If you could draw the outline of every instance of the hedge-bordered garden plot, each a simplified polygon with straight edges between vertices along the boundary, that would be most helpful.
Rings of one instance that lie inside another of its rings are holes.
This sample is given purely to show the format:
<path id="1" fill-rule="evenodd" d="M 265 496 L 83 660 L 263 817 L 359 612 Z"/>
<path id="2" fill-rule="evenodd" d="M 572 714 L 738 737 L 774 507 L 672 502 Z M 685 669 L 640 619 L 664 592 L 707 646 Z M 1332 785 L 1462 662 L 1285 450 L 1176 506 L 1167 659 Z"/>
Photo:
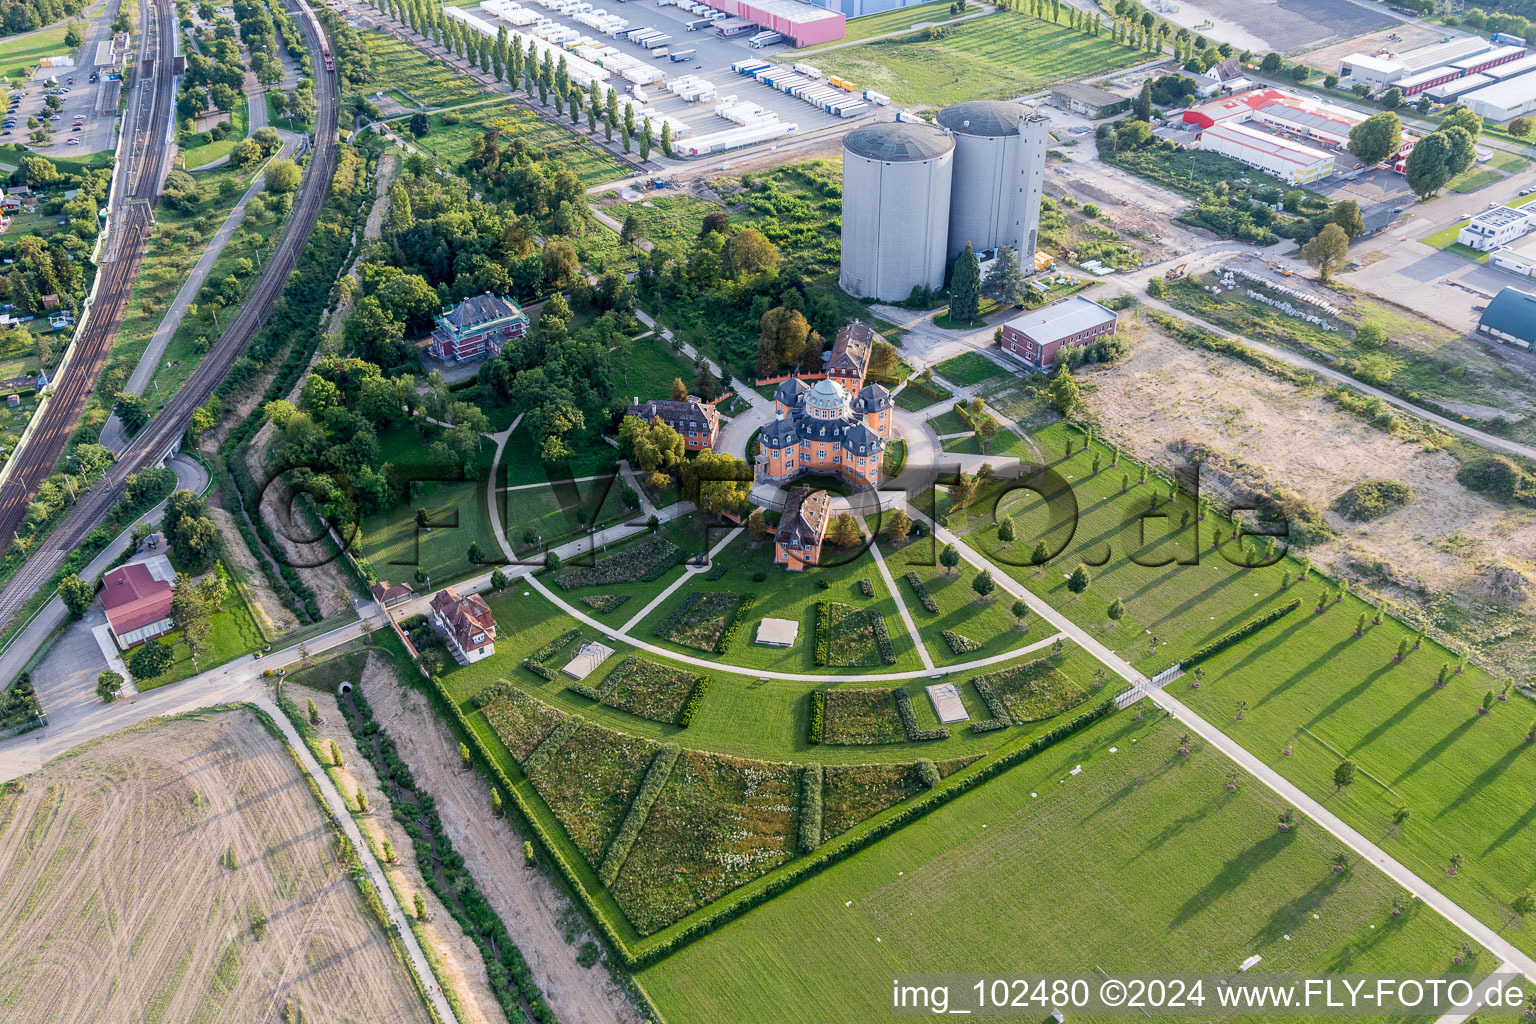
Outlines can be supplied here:
<path id="1" fill-rule="evenodd" d="M 860 667 L 893 664 L 896 660 L 893 644 L 884 618 L 877 610 L 861 608 L 838 602 L 824 602 L 818 616 L 825 615 L 825 623 L 818 621 L 818 646 L 822 640 L 821 633 L 825 628 L 826 650 L 826 664 L 843 667 Z"/>
<path id="2" fill-rule="evenodd" d="M 675 722 L 700 680 L 697 673 L 632 654 L 618 664 L 609 674 L 599 687 L 570 687 L 601 703 L 653 721 L 671 724 Z"/>
<path id="3" fill-rule="evenodd" d="M 489 688 L 475 698 L 474 703 L 482 706 L 487 720 L 497 736 L 517 761 L 523 762 L 566 717 L 565 713 L 533 698 L 517 688 L 505 683 L 501 683 Z"/>
<path id="4" fill-rule="evenodd" d="M 890 688 L 836 688 L 825 691 L 824 729 L 822 742 L 829 744 L 874 745 L 907 741 L 907 737 Z"/>
<path id="5" fill-rule="evenodd" d="M 667 616 L 654 630 L 656 636 L 680 645 L 711 653 L 722 653 L 734 635 L 734 629 L 745 606 L 750 604 L 752 596 L 730 591 L 706 591 L 694 590 L 684 596 Z"/>
<path id="6" fill-rule="evenodd" d="M 588 723 L 575 731 L 529 775 L 531 782 L 588 862 L 597 864 L 623 819 L 656 748 L 651 742 Z"/>
<path id="7" fill-rule="evenodd" d="M 1088 694 L 1047 659 L 1043 658 L 976 677 L 972 681 L 995 719 L 1021 724 L 1057 715 L 1088 699 Z"/>

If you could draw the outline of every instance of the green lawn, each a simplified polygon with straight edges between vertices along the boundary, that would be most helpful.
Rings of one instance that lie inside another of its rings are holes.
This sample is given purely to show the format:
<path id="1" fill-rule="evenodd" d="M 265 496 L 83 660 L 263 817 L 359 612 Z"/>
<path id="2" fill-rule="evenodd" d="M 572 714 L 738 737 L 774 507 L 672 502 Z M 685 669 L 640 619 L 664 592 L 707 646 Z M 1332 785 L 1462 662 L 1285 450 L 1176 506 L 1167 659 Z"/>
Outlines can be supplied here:
<path id="1" fill-rule="evenodd" d="M 963 562 L 951 573 L 932 563 L 936 561 L 926 538 L 908 542 L 902 549 L 891 551 L 884 543 L 881 547 L 900 592 L 935 665 L 942 666 L 974 661 L 1037 642 L 1055 631 L 1042 622 L 1027 620 L 1022 630 L 1010 612 L 1013 599 L 998 589 L 983 600 L 971 586 L 980 571 Z M 914 571 L 938 606 L 939 613 L 930 613 L 924 608 L 903 575 Z M 981 646 L 969 653 L 955 653 L 943 635 L 944 631 L 955 633 Z M 984 704 L 969 691 L 964 696 L 973 720 L 989 718 Z"/>
<path id="2" fill-rule="evenodd" d="M 368 85 L 367 92 L 399 88 L 424 107 L 433 108 L 456 105 L 484 95 L 478 83 L 407 42 L 379 30 L 361 34 L 371 60 L 376 79 Z"/>
<path id="3" fill-rule="evenodd" d="M 671 190 L 646 193 L 646 198 L 635 203 L 614 205 L 606 211 L 622 222 L 629 216 L 634 216 L 642 228 L 645 237 L 656 243 L 675 242 L 682 243 L 693 240 L 699 233 L 703 218 L 706 214 L 721 210 L 718 204 Z"/>
<path id="4" fill-rule="evenodd" d="M 876 35 L 902 31 L 921 23 L 942 23 L 952 20 L 951 3 L 944 0 L 934 0 L 934 2 L 917 4 L 869 15 L 848 19 L 844 39 L 838 42 L 850 42 L 866 39 Z M 810 47 L 801 52 L 813 52 L 820 47 Z M 821 44 L 828 46 L 837 44 Z"/>
<path id="5" fill-rule="evenodd" d="M 1054 82 L 1084 77 L 1137 63 L 1145 54 L 1110 41 L 1107 31 L 1098 37 L 1020 13 L 1002 12 L 952 26 L 944 38 L 925 41 L 915 34 L 824 52 L 815 61 L 822 71 L 889 95 L 896 104 L 942 105 L 962 100 L 1016 96 Z"/>
<path id="6" fill-rule="evenodd" d="M 1012 376 L 1009 371 L 978 352 L 967 352 L 940 363 L 934 367 L 935 373 L 957 386 L 968 387 L 977 385 L 991 379 Z"/>
<path id="7" fill-rule="evenodd" d="M 0 43 L 0 76 L 8 78 L 27 78 L 43 57 L 71 54 L 65 42 L 69 26 L 61 25 L 54 29 L 34 35 Z"/>
<path id="8" fill-rule="evenodd" d="M 1047 751 L 639 973 L 638 980 L 673 1024 L 775 1024 L 806 1020 L 809 1006 L 818 1022 L 857 1024 L 889 1016 L 891 976 L 915 972 L 1148 972 L 1231 972 L 1250 954 L 1262 954 L 1266 972 L 1446 972 L 1461 934 L 1432 912 L 1416 905 L 1398 920 L 1390 915 L 1397 887 L 1363 862 L 1334 875 L 1330 863 L 1338 845 L 1310 823 L 1282 835 L 1275 820 L 1282 804 L 1261 786 L 1243 777 L 1234 793 L 1226 790 L 1231 763 L 1197 743 L 1188 758 L 1177 755 L 1178 724 L 1154 714 L 1140 723 L 1124 712 Z M 1461 970 L 1490 970 L 1493 959 L 1483 953 Z"/>
<path id="9" fill-rule="evenodd" d="M 247 137 L 249 121 L 248 100 L 242 96 L 229 116 L 232 128 L 220 141 L 212 141 L 206 133 L 179 136 L 178 143 L 183 147 L 182 154 L 184 167 L 189 170 L 196 170 L 230 154 L 237 144 Z"/>
<path id="10" fill-rule="evenodd" d="M 510 438 L 503 452 L 502 465 L 502 486 L 547 482 L 556 479 L 593 475 L 611 471 L 618 459 L 617 451 L 606 444 L 597 443 L 578 451 L 567 466 L 546 465 L 539 459 L 537 447 L 527 427 L 521 427 Z"/>
<path id="11" fill-rule="evenodd" d="M 620 391 L 620 398 L 626 403 L 637 395 L 641 402 L 670 398 L 673 380 L 681 378 L 687 388 L 692 388 L 696 366 L 689 360 L 671 351 L 667 343 L 656 335 L 630 342 L 626 356 L 614 356 L 614 376 Z"/>
<path id="12" fill-rule="evenodd" d="M 624 482 L 622 477 L 604 475 L 599 479 L 576 484 L 545 484 L 504 492 L 506 535 L 520 557 L 527 559 L 536 558 L 538 550 L 556 546 L 578 535 L 586 527 L 603 527 L 638 514 L 623 505 Z M 524 543 L 525 531 L 531 531 L 541 539 L 531 544 Z"/>
<path id="13" fill-rule="evenodd" d="M 486 559 L 498 561 L 501 557 L 485 495 L 495 446 L 488 440 L 482 444 L 481 464 L 470 480 L 457 479 L 456 469 L 435 464 L 429 445 L 412 427 L 401 426 L 380 434 L 380 463 L 390 465 L 392 477 L 404 498 L 387 511 L 363 520 L 360 547 L 382 580 L 411 582 L 418 567 L 430 577 L 435 589 L 462 577 L 486 571 L 486 566 L 471 563 L 467 555 L 470 542 L 479 543 Z M 430 529 L 418 530 L 414 513 L 419 506 L 428 509 Z"/>
<path id="14" fill-rule="evenodd" d="M 1502 150 L 1496 150 L 1493 157 L 1485 163 L 1475 165 L 1450 182 L 1447 187 L 1451 192 L 1466 193 L 1502 179 L 1508 175 L 1519 172 L 1530 166 L 1529 161 Z"/>
<path id="15" fill-rule="evenodd" d="M 415 145 L 432 153 L 450 166 L 455 166 L 468 156 L 473 139 L 493 127 L 501 133 L 503 144 L 515 137 L 524 138 L 535 152 L 547 151 L 556 156 L 580 178 L 584 185 L 593 185 L 622 176 L 624 170 L 619 162 L 597 146 L 508 99 L 459 107 L 453 115 L 462 119 L 456 124 L 446 124 L 441 113 L 432 115 L 429 134 L 413 141 Z M 408 117 L 389 122 L 396 133 L 409 138 Z M 428 107 L 448 104 L 428 102 Z"/>

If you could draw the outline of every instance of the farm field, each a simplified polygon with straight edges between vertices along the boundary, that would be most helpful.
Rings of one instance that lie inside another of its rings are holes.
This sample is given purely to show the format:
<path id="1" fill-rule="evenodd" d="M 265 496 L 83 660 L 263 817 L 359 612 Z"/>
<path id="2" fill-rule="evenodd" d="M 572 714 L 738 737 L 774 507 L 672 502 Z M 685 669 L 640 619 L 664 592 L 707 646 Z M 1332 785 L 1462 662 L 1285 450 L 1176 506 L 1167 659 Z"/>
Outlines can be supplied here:
<path id="1" fill-rule="evenodd" d="M 1246 777 L 1228 792 L 1229 762 L 1196 744 L 1187 758 L 1177 755 L 1179 725 L 1152 712 L 1142 723 L 1123 713 L 1092 727 L 906 827 L 893 841 L 877 843 L 643 971 L 638 978 L 668 1020 L 686 1024 L 723 1020 L 762 1024 L 804 1020 L 804 1007 L 815 1006 L 817 1021 L 861 1023 L 889 1013 L 890 977 L 906 972 L 996 972 L 998 963 L 1029 964 L 1034 971 L 1082 972 L 1096 964 L 1111 972 L 1232 971 L 1248 954 L 1262 954 L 1267 971 L 1489 971 L 1493 959 L 1483 952 L 1461 969 L 1450 965 L 1461 934 L 1427 909 L 1411 906 L 1401 919 L 1391 916 L 1396 887 L 1363 862 L 1335 875 L 1329 862 L 1337 849 L 1323 830 L 1305 822 L 1289 834 L 1278 831 L 1279 801 Z M 836 943 L 805 941 L 808 934 L 836 934 Z M 1050 922 L 1050 927 L 1019 927 L 1021 921 Z"/>
<path id="2" fill-rule="evenodd" d="M 950 26 L 945 37 L 926 41 L 917 33 L 825 52 L 816 58 L 819 69 L 889 95 L 894 103 L 939 106 L 967 99 L 1001 99 L 1029 92 L 1043 85 L 1104 73 L 1137 63 L 1144 55 L 1110 40 L 1107 32 L 1096 38 L 1074 29 L 1018 13 L 1003 12 Z"/>
<path id="3" fill-rule="evenodd" d="M 429 134 L 413 141 L 414 145 L 431 153 L 450 166 L 456 166 L 470 155 L 472 140 L 492 128 L 500 133 L 504 143 L 513 138 L 523 138 L 534 151 L 554 154 L 588 186 L 623 176 L 625 170 L 617 160 L 585 139 L 553 124 L 509 98 L 460 107 L 454 110 L 454 116 L 462 119 L 456 124 L 448 124 L 441 113 L 431 114 Z M 390 122 L 394 132 L 410 139 L 407 117 Z"/>
<path id="4" fill-rule="evenodd" d="M 412 100 L 426 108 L 453 106 L 484 95 L 476 83 L 410 44 L 379 30 L 361 33 L 373 66 L 384 74 L 370 89 L 396 88 L 406 93 Z"/>
<path id="5" fill-rule="evenodd" d="M 338 858 L 326 821 L 295 764 L 250 711 L 204 712 L 137 728 L 61 757 L 0 796 L 4 822 L 0 829 L 0 948 L 8 965 L 0 990 L 9 1019 L 76 1024 L 133 1020 L 275 1020 L 285 1005 L 301 1006 L 306 1020 L 422 1020 L 424 1004 Z"/>

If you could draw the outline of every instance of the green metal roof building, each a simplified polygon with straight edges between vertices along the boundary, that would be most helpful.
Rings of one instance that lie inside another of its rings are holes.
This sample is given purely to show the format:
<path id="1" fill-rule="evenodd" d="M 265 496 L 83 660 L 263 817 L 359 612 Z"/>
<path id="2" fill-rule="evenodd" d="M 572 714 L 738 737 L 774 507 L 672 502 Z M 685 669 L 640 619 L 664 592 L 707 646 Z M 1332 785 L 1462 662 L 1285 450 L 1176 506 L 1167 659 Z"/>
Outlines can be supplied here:
<path id="1" fill-rule="evenodd" d="M 1478 332 L 1503 343 L 1511 343 L 1530 350 L 1536 343 L 1536 294 L 1527 293 L 1512 287 L 1505 287 L 1488 304 L 1479 321 Z"/>

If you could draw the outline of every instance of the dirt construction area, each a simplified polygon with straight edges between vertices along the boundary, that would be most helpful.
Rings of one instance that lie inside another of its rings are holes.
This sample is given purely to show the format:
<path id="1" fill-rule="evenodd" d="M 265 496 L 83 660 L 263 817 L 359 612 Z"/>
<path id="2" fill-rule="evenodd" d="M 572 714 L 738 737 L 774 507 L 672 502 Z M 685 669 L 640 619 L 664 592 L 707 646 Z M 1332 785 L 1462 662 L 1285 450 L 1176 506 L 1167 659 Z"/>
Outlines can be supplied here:
<path id="1" fill-rule="evenodd" d="M 1447 33 L 1443 28 L 1432 25 L 1401 22 L 1380 30 L 1329 44 L 1301 55 L 1301 62 L 1326 73 L 1337 73 L 1339 61 L 1354 53 L 1372 54 L 1381 51 L 1400 53 L 1417 47 L 1439 42 Z"/>
<path id="2" fill-rule="evenodd" d="M 1317 388 L 1301 389 L 1227 358 L 1190 350 L 1153 329 L 1138 329 L 1132 356 L 1114 368 L 1080 373 L 1089 407 L 1101 420 L 1107 439 L 1162 464 L 1173 464 L 1189 443 L 1205 444 L 1242 467 L 1237 483 L 1270 493 L 1275 484 L 1312 502 L 1338 536 L 1306 552 L 1321 566 L 1336 569 L 1393 598 L 1425 609 L 1440 624 L 1453 604 L 1463 639 L 1497 639 L 1486 653 L 1513 669 L 1530 670 L 1517 617 L 1528 613 L 1531 582 L 1536 579 L 1530 553 L 1536 550 L 1536 516 L 1527 510 L 1501 506 L 1462 487 L 1455 478 L 1458 462 L 1446 452 L 1428 452 L 1360 421 L 1336 407 Z M 1360 481 L 1383 479 L 1408 484 L 1414 496 L 1405 506 L 1367 523 L 1350 522 L 1329 507 L 1342 493 Z M 1209 470 L 1202 474 L 1202 486 L 1228 490 Z"/>
<path id="3" fill-rule="evenodd" d="M 258 1022 L 297 1019 L 378 1024 L 427 1021 L 425 1005 L 338 858 L 333 834 L 298 768 L 250 711 L 207 712 L 139 727 L 64 756 L 0 793 L 0 1005 L 6 1021 L 120 1024 L 124 1022 Z"/>

